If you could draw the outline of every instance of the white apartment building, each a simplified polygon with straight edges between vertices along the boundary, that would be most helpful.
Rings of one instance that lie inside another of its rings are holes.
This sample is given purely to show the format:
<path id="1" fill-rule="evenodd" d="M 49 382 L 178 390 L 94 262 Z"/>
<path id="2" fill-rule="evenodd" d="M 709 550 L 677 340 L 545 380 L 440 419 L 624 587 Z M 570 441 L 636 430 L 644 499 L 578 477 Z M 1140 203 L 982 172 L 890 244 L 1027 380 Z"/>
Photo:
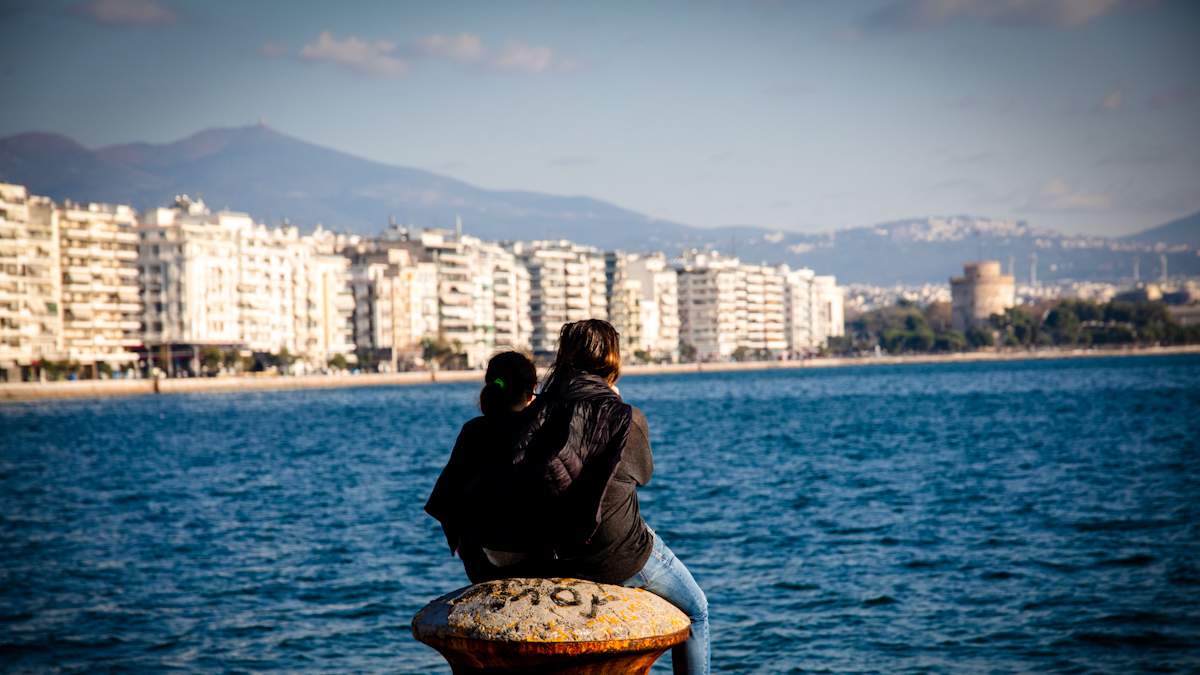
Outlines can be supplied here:
<path id="1" fill-rule="evenodd" d="M 432 261 L 437 273 L 437 336 L 463 350 L 469 368 L 483 367 L 495 351 L 505 349 L 528 349 L 531 326 L 529 314 L 529 274 L 517 261 L 513 253 L 499 245 L 448 230 L 426 229 L 416 238 L 418 259 Z"/>
<path id="2" fill-rule="evenodd" d="M 348 261 L 333 251 L 332 235 L 320 232 L 302 237 L 295 228 L 271 228 L 255 224 L 247 214 L 234 212 L 211 213 L 202 202 L 183 197 L 171 208 L 152 209 L 143 214 L 139 232 L 139 266 L 142 278 L 144 339 L 151 351 L 168 350 L 175 359 L 193 360 L 201 346 L 236 347 L 262 353 L 288 352 L 303 359 L 301 369 L 322 367 L 334 355 L 352 352 L 351 318 L 354 307 L 350 289 Z"/>
<path id="3" fill-rule="evenodd" d="M 729 358 L 739 351 L 751 358 L 789 358 L 814 352 L 831 338 L 845 333 L 841 290 L 832 276 L 817 276 L 808 269 L 791 270 L 786 266 L 747 265 L 734 258 L 723 257 L 714 252 L 690 252 L 677 265 L 679 289 L 680 344 L 683 351 L 694 349 L 699 360 L 720 360 Z"/>
<path id="4" fill-rule="evenodd" d="M 38 359 L 61 359 L 61 268 L 58 214 L 52 203 L 46 198 L 28 196 L 25 186 L 0 183 L 0 381 L 22 380 L 32 376 L 33 365 Z"/>
<path id="5" fill-rule="evenodd" d="M 530 285 L 529 299 L 531 330 L 530 342 L 534 356 L 547 357 L 556 353 L 559 332 L 564 323 L 593 318 L 608 320 L 608 310 L 604 254 L 598 249 L 562 240 L 511 243 L 511 251 L 528 272 Z"/>
<path id="6" fill-rule="evenodd" d="M 788 346 L 785 333 L 784 276 L 778 268 L 764 265 L 737 265 L 736 306 L 736 349 L 742 349 L 754 358 L 775 358 L 786 352 Z"/>
<path id="7" fill-rule="evenodd" d="M 689 356 L 688 352 L 694 352 L 694 358 L 703 361 L 722 360 L 731 357 L 738 345 L 739 261 L 735 258 L 726 258 L 715 253 L 693 252 L 684 256 L 676 268 L 678 276 L 679 339 L 681 355 Z"/>
<path id="8" fill-rule="evenodd" d="M 513 253 L 497 244 L 485 243 L 479 248 L 479 261 L 482 267 L 484 283 L 491 285 L 492 312 L 494 331 L 493 350 L 529 350 L 532 331 L 532 321 L 530 313 L 530 275 L 525 266 L 519 263 Z"/>
<path id="9" fill-rule="evenodd" d="M 314 234 L 302 238 L 296 246 L 296 258 L 300 261 L 296 278 L 295 353 L 305 355 L 320 366 L 336 355 L 348 355 L 354 352 L 351 322 L 355 304 L 350 286 L 350 268 L 348 259 L 332 250 L 333 236 L 319 228 Z"/>
<path id="10" fill-rule="evenodd" d="M 645 254 L 630 254 L 611 252 L 606 254 L 606 273 L 609 319 L 621 335 L 622 351 L 626 357 L 642 351 L 654 360 L 678 361 L 679 334 L 678 276 L 661 253 Z"/>
<path id="11" fill-rule="evenodd" d="M 842 289 L 836 285 L 836 279 L 832 276 L 818 276 L 811 270 L 806 268 L 790 270 L 783 266 L 785 280 L 786 331 L 790 356 L 795 357 L 813 354 L 828 343 L 829 338 L 844 336 L 844 306 Z"/>
<path id="12" fill-rule="evenodd" d="M 835 276 L 825 275 L 813 277 L 813 314 L 814 337 L 818 346 L 825 346 L 830 338 L 844 336 L 845 332 L 844 302 L 843 291 L 836 283 Z"/>
<path id="13" fill-rule="evenodd" d="M 422 338 L 436 336 L 438 327 L 438 285 L 436 265 L 428 261 L 418 261 L 404 242 L 365 241 L 355 249 L 346 250 L 351 262 L 351 282 L 354 299 L 353 338 L 356 349 L 371 353 L 390 364 L 390 370 L 397 371 L 401 362 L 413 362 L 420 358 L 420 343 Z"/>
<path id="14" fill-rule="evenodd" d="M 62 350 L 68 360 L 86 364 L 106 363 L 110 366 L 123 367 L 136 362 L 139 356 L 132 350 L 142 344 L 140 319 L 142 311 L 138 283 L 138 235 L 136 229 L 136 214 L 129 206 L 90 203 L 85 205 L 66 202 L 58 211 L 62 278 L 61 286 Z"/>

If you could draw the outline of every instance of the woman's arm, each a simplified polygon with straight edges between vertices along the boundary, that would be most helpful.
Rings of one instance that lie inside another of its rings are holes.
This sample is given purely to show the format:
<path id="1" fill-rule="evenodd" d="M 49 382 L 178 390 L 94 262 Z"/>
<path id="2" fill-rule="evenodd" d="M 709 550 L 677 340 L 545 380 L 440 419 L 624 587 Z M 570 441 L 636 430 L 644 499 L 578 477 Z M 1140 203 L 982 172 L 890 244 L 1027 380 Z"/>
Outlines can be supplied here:
<path id="1" fill-rule="evenodd" d="M 629 434 L 623 454 L 622 460 L 628 473 L 638 485 L 647 485 L 653 473 L 653 461 L 648 429 L 648 422 L 643 412 L 638 407 L 633 407 Z"/>

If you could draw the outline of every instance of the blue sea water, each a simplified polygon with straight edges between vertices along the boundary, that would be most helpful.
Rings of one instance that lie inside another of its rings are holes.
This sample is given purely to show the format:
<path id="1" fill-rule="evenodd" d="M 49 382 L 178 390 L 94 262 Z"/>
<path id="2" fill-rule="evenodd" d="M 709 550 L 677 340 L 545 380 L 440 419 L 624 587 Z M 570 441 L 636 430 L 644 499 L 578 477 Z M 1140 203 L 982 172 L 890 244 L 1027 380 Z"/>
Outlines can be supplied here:
<path id="1" fill-rule="evenodd" d="M 649 418 L 656 465 L 653 482 L 641 491 L 643 513 L 704 586 L 711 604 L 715 670 L 731 672 L 1135 672 L 1196 672 L 1200 667 L 1200 358 L 1190 356 L 753 372 L 625 378 L 621 392 Z M 422 505 L 463 421 L 472 416 L 476 387 L 463 384 L 63 401 L 0 406 L 0 668 L 16 672 L 124 670 L 448 672 L 439 656 L 410 637 L 409 619 L 426 601 L 466 582 Z"/>

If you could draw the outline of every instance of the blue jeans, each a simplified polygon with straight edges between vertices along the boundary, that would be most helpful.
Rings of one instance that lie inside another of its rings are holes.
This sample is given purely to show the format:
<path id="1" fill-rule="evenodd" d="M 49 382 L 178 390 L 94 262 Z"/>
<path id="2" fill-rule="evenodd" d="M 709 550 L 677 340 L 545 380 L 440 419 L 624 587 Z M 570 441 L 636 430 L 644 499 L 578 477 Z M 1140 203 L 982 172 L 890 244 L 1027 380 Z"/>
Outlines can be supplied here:
<path id="1" fill-rule="evenodd" d="M 685 643 L 674 648 L 672 652 L 672 663 L 674 673 L 707 675 L 710 671 L 710 642 L 707 598 L 688 569 L 674 554 L 657 534 L 652 532 L 654 539 L 652 552 L 642 570 L 620 585 L 627 587 L 644 589 L 665 599 L 688 616 L 691 621 L 691 635 Z"/>

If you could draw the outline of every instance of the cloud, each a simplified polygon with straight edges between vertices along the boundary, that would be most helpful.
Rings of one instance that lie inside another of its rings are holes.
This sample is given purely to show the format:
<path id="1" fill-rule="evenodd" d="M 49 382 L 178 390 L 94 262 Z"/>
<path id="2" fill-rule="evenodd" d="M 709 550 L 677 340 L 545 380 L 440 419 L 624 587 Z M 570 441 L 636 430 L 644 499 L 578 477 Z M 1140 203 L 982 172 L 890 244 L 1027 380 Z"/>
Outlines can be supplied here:
<path id="1" fill-rule="evenodd" d="M 1122 104 L 1122 93 L 1120 89 L 1116 89 L 1106 95 L 1100 104 L 1100 108 L 1103 110 L 1115 110 L 1120 108 Z"/>
<path id="2" fill-rule="evenodd" d="M 1148 103 L 1149 107 L 1156 110 L 1164 109 L 1187 104 L 1197 97 L 1197 89 L 1182 86 L 1178 86 L 1155 93 L 1149 98 Z"/>
<path id="3" fill-rule="evenodd" d="M 94 22 L 109 25 L 127 25 L 138 26 L 174 24 L 180 17 L 177 12 L 155 0 L 86 0 L 71 7 L 70 12 Z"/>
<path id="4" fill-rule="evenodd" d="M 1028 200 L 1024 210 L 1037 212 L 1054 211 L 1102 211 L 1110 208 L 1112 200 L 1109 195 L 1102 193 L 1091 193 L 1074 190 L 1062 178 L 1054 178 L 1045 184 L 1038 193 Z"/>
<path id="5" fill-rule="evenodd" d="M 554 57 L 553 50 L 548 47 L 531 45 L 517 41 L 509 41 L 502 50 L 492 61 L 492 65 L 503 70 L 539 73 L 546 71 L 557 65 Z"/>
<path id="6" fill-rule="evenodd" d="M 405 75 L 409 69 L 408 62 L 394 55 L 396 51 L 396 43 L 382 40 L 370 42 L 351 35 L 342 40 L 333 37 L 329 31 L 323 31 L 315 42 L 305 45 L 298 54 L 300 58 L 307 61 L 327 61 L 363 73 L 375 75 L 396 77 Z"/>
<path id="7" fill-rule="evenodd" d="M 429 35 L 418 40 L 416 45 L 419 52 L 428 56 L 439 57 L 465 63 L 475 63 L 481 61 L 487 52 L 482 40 L 479 36 L 466 33 L 462 33 L 456 36 L 447 36 L 439 34 Z"/>
<path id="8" fill-rule="evenodd" d="M 541 73 L 550 71 L 565 72 L 574 69 L 576 62 L 558 57 L 550 47 L 533 45 L 518 41 L 510 41 L 500 50 L 491 49 L 480 36 L 468 32 L 455 35 L 433 34 L 422 37 L 401 48 L 394 42 L 382 40 L 370 41 L 353 36 L 340 40 L 327 31 L 323 31 L 314 42 L 304 46 L 298 54 L 299 58 L 309 61 L 328 61 L 364 73 L 388 76 L 401 76 L 407 74 L 416 59 L 441 59 L 463 64 L 516 72 Z M 258 50 L 263 56 L 272 57 L 287 52 L 283 45 L 268 41 Z"/>
<path id="9" fill-rule="evenodd" d="M 1066 28 L 1077 27 L 1124 8 L 1149 4 L 1143 0 L 893 0 L 859 20 L 858 28 L 865 32 L 897 32 L 938 28 L 954 22 L 970 21 L 1009 26 L 1026 25 Z"/>

